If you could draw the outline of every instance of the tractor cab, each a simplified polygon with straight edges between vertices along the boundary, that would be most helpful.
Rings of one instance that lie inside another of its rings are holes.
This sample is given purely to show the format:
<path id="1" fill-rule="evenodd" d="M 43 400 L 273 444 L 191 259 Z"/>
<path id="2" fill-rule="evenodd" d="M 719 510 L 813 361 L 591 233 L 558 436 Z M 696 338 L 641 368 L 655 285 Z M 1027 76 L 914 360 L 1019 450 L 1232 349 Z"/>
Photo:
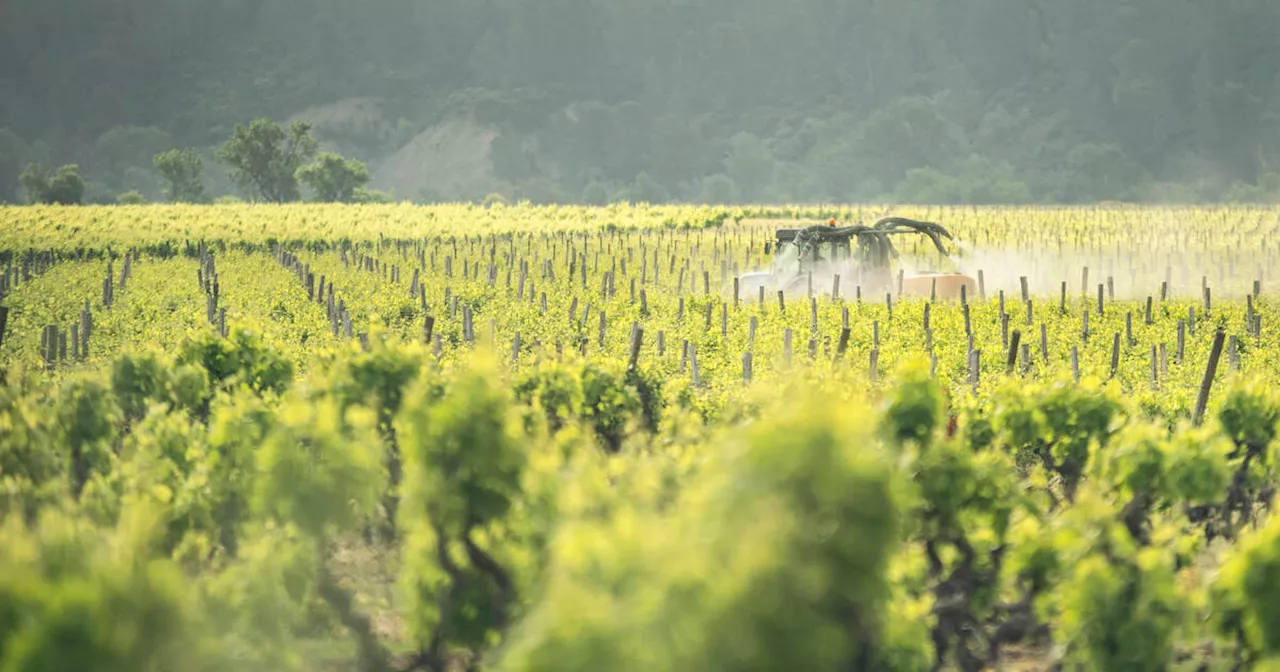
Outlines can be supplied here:
<path id="1" fill-rule="evenodd" d="M 777 231 L 774 259 L 774 267 L 777 271 L 802 273 L 815 271 L 825 265 L 847 263 L 853 259 L 853 241 L 854 234 L 845 229 L 814 227 L 815 231 L 807 229 L 781 229 Z"/>

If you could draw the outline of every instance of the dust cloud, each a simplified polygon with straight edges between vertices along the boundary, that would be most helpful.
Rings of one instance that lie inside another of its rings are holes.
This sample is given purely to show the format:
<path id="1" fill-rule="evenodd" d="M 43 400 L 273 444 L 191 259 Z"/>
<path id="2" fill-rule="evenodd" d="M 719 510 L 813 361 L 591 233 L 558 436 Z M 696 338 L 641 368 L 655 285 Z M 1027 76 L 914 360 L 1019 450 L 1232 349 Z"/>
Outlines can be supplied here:
<path id="1" fill-rule="evenodd" d="M 1254 281 L 1265 280 L 1266 267 L 1245 258 L 1225 260 L 1222 255 L 1198 254 L 1119 252 L 1088 253 L 1076 251 L 1023 251 L 994 248 L 976 248 L 954 243 L 956 250 L 951 259 L 958 271 L 976 278 L 981 274 L 988 297 L 1002 290 L 1006 295 L 1021 296 L 1021 279 L 1026 278 L 1029 295 L 1060 298 L 1065 284 L 1067 299 L 1085 296 L 1096 297 L 1100 284 L 1106 297 L 1121 300 L 1141 300 L 1149 296 L 1200 299 L 1208 286 L 1213 298 L 1240 298 L 1252 291 Z"/>

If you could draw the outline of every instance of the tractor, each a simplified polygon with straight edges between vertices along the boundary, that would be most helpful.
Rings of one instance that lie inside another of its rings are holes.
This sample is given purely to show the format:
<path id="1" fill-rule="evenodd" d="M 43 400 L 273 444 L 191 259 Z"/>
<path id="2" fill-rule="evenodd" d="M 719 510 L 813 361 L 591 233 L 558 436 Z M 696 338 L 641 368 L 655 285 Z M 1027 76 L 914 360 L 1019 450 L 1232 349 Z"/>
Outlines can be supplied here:
<path id="1" fill-rule="evenodd" d="M 739 280 L 739 289 L 749 298 L 763 288 L 768 293 L 782 292 L 788 296 L 804 295 L 811 291 L 833 288 L 846 298 L 856 292 L 880 297 L 895 290 L 894 262 L 899 261 L 896 288 L 901 295 L 930 297 L 936 299 L 959 298 L 963 292 L 972 297 L 977 290 L 977 283 L 969 276 L 958 273 L 909 271 L 901 267 L 900 256 L 892 241 L 892 236 L 917 234 L 927 236 L 943 258 L 951 258 L 941 239 L 954 240 L 952 234 L 940 224 L 887 216 L 871 226 L 860 225 L 837 227 L 834 220 L 825 225 L 778 229 L 773 244 L 766 243 L 765 254 L 773 250 L 772 266 L 769 270 L 743 275 Z"/>

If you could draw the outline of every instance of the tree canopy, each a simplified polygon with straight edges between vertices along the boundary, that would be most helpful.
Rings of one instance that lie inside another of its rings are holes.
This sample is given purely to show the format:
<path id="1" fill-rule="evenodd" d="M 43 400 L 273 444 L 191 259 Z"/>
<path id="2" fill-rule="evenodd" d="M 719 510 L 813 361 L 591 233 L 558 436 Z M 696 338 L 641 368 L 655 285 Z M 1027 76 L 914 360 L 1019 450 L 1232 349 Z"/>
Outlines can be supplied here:
<path id="1" fill-rule="evenodd" d="M 340 155 L 325 152 L 319 155 L 313 164 L 300 168 L 297 173 L 297 178 L 313 190 L 318 201 L 350 203 L 356 200 L 358 192 L 370 179 L 366 166 L 357 160 L 345 159 Z"/>
<path id="2" fill-rule="evenodd" d="M 298 170 L 317 152 L 318 143 L 310 134 L 310 125 L 304 122 L 294 122 L 287 131 L 267 118 L 254 120 L 248 127 L 237 124 L 231 137 L 218 149 L 217 156 L 231 167 L 231 177 L 241 189 L 266 202 L 282 203 L 299 200 Z"/>
<path id="3" fill-rule="evenodd" d="M 62 166 L 52 172 L 37 164 L 32 164 L 19 176 L 29 203 L 68 205 L 78 205 L 82 201 L 86 186 L 79 172 L 79 167 L 75 165 Z"/>
<path id="4" fill-rule="evenodd" d="M 197 149 L 172 149 L 156 155 L 153 159 L 154 166 L 166 184 L 164 191 L 165 197 L 172 202 L 204 203 L 209 200 L 201 177 L 204 162 Z"/>

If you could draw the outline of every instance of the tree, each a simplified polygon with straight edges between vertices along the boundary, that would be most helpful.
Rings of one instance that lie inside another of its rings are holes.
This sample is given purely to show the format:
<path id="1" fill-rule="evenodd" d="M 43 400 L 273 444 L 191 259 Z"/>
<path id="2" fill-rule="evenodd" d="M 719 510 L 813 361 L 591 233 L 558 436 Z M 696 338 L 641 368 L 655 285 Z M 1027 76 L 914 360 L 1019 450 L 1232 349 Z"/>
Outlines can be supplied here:
<path id="1" fill-rule="evenodd" d="M 860 128 L 861 140 L 857 146 L 859 159 L 874 166 L 875 174 L 892 184 L 906 179 L 908 170 L 931 167 L 946 172 L 964 157 L 968 142 L 963 129 L 946 117 L 935 99 L 920 97 L 910 97 L 896 100 L 872 114 Z"/>
<path id="2" fill-rule="evenodd" d="M 321 153 L 313 164 L 300 168 L 295 176 L 313 190 L 317 201 L 349 203 L 357 201 L 356 192 L 371 180 L 366 166 L 362 162 L 352 159 L 347 159 L 335 153 Z"/>
<path id="3" fill-rule="evenodd" d="M 733 179 L 722 173 L 708 176 L 702 180 L 700 199 L 703 203 L 712 204 L 728 204 L 738 202 L 738 191 L 737 186 Z"/>
<path id="4" fill-rule="evenodd" d="M 1113 144 L 1100 144 L 1086 143 L 1075 146 L 1066 156 L 1063 189 L 1065 200 L 1072 202 L 1093 202 L 1103 200 L 1125 198 L 1132 189 L 1142 183 L 1145 177 L 1142 167 L 1130 160 L 1120 148 Z"/>
<path id="5" fill-rule="evenodd" d="M 608 189 L 600 182 L 594 180 L 585 185 L 581 198 L 582 202 L 589 205 L 599 206 L 603 206 L 608 204 L 610 200 L 610 194 Z"/>
<path id="6" fill-rule="evenodd" d="M 653 203 L 665 203 L 668 199 L 668 193 L 665 188 L 645 172 L 641 172 L 636 177 L 634 181 L 627 191 L 627 199 L 633 202 Z"/>
<path id="7" fill-rule="evenodd" d="M 383 204 L 395 202 L 394 190 L 387 192 L 375 189 L 362 188 L 355 189 L 352 202 L 362 204 Z"/>
<path id="8" fill-rule="evenodd" d="M 92 175 L 109 175 L 114 180 L 118 180 L 129 167 L 146 167 L 154 156 L 173 145 L 173 138 L 160 128 L 149 127 L 123 126 L 114 128 L 102 134 L 94 144 L 94 170 L 88 171 Z"/>
<path id="9" fill-rule="evenodd" d="M 536 205 L 544 205 L 567 202 L 571 199 L 564 191 L 557 182 L 546 177 L 536 176 L 520 182 L 514 186 L 514 197 L 516 201 L 527 201 Z"/>
<path id="10" fill-rule="evenodd" d="M 156 173 L 149 157 L 146 167 L 130 166 L 124 170 L 118 181 L 118 192 L 136 191 L 146 197 L 148 201 L 154 201 L 158 202 L 164 200 L 163 185 L 161 181 L 157 179 Z"/>
<path id="11" fill-rule="evenodd" d="M 267 117 L 255 121 L 247 128 L 238 123 L 230 139 L 217 151 L 217 157 L 231 166 L 231 177 L 239 187 L 252 197 L 269 202 L 281 203 L 301 200 L 297 175 L 299 169 L 315 156 L 319 144 L 310 133 L 311 125 L 305 122 L 295 122 L 287 132 Z"/>
<path id="12" fill-rule="evenodd" d="M 75 164 L 62 166 L 51 174 L 41 166 L 33 163 L 20 175 L 20 181 L 27 194 L 27 198 L 30 203 L 69 205 L 77 205 L 81 203 L 84 196 L 86 185 L 79 173 L 79 167 Z"/>
<path id="13" fill-rule="evenodd" d="M 166 183 L 164 190 L 165 197 L 172 202 L 181 203 L 205 203 L 209 201 L 201 176 L 203 164 L 200 154 L 197 149 L 172 149 L 154 156 L 153 164 Z"/>
<path id="14" fill-rule="evenodd" d="M 32 148 L 19 136 L 9 129 L 0 128 L 0 204 L 15 198 L 17 193 L 17 179 L 23 165 L 29 163 L 33 158 Z"/>
<path id="15" fill-rule="evenodd" d="M 772 196 L 771 191 L 775 181 L 777 168 L 776 161 L 766 143 L 755 134 L 740 131 L 730 138 L 727 154 L 723 162 L 726 173 L 738 187 L 741 198 L 756 203 L 768 201 Z"/>

